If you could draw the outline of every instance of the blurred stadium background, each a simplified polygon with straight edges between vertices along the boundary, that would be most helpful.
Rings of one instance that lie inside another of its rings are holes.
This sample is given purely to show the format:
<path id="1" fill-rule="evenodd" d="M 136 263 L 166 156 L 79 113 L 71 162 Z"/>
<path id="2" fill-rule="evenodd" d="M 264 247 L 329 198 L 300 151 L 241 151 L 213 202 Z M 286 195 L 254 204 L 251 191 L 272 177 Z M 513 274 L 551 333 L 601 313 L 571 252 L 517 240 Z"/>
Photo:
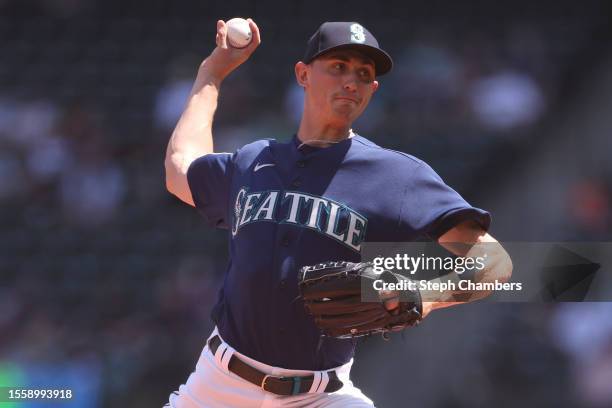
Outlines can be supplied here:
<path id="1" fill-rule="evenodd" d="M 164 191 L 163 160 L 166 143 L 180 112 L 200 61 L 214 48 L 215 19 L 251 15 L 262 30 L 263 43 L 253 57 L 224 83 L 215 128 L 217 147 L 228 151 L 259 137 L 290 138 L 296 128 L 301 95 L 293 80 L 293 64 L 301 57 L 306 40 L 324 20 L 357 20 L 373 31 L 397 63 L 393 73 L 381 79 L 381 88 L 355 130 L 378 143 L 422 157 L 472 203 L 493 212 L 493 234 L 500 239 L 522 241 L 610 241 L 612 185 L 612 39 L 610 2 L 542 1 L 455 2 L 369 1 L 195 1 L 0 0 L 0 385 L 72 387 L 75 407 L 160 407 L 191 372 L 212 325 L 208 316 L 222 279 L 226 258 L 225 233 L 206 229 L 196 212 Z M 556 305 L 472 304 L 437 312 L 422 327 L 386 342 L 372 338 L 360 345 L 352 378 L 381 407 L 612 407 L 612 302 Z"/>

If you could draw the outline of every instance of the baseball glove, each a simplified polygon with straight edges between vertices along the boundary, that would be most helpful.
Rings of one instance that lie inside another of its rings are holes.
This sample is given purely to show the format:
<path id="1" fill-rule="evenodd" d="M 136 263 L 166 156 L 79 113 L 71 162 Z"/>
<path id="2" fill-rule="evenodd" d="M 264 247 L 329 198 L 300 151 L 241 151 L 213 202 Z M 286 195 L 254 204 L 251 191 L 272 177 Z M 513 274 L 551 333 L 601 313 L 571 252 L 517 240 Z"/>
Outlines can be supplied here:
<path id="1" fill-rule="evenodd" d="M 401 275 L 387 271 L 376 273 L 371 263 L 329 262 L 301 268 L 298 277 L 299 290 L 307 311 L 313 318 L 323 335 L 338 338 L 349 338 L 381 333 L 386 339 L 389 331 L 397 331 L 418 324 L 422 317 L 422 301 L 419 291 L 404 290 L 392 292 L 391 297 L 383 297 L 381 293 L 373 287 L 376 280 L 390 283 L 398 283 L 409 280 Z M 399 306 L 389 311 L 384 304 L 390 300 L 399 300 Z"/>

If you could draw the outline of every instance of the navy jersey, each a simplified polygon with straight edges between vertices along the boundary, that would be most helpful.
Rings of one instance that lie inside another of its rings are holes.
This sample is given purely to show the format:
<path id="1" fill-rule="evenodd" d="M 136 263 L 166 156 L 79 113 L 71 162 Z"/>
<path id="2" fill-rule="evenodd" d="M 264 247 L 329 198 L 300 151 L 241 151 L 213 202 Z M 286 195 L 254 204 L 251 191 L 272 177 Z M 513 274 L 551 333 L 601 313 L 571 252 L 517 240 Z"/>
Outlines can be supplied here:
<path id="1" fill-rule="evenodd" d="M 471 206 L 442 180 L 426 163 L 409 155 L 382 148 L 363 137 L 356 135 L 324 149 L 301 145 L 297 136 L 285 143 L 269 140 L 256 141 L 243 147 L 234 153 L 210 154 L 193 161 L 188 171 L 188 182 L 197 208 L 210 225 L 228 230 L 230 259 L 222 288 L 212 316 L 223 338 L 239 352 L 270 365 L 293 369 L 322 370 L 341 365 L 349 361 L 354 352 L 354 341 L 325 338 L 319 344 L 319 332 L 298 299 L 297 271 L 303 266 L 331 260 L 359 261 L 363 241 L 382 242 L 411 241 L 424 236 L 434 239 L 461 221 L 473 218 L 486 230 L 490 222 L 489 213 Z"/>

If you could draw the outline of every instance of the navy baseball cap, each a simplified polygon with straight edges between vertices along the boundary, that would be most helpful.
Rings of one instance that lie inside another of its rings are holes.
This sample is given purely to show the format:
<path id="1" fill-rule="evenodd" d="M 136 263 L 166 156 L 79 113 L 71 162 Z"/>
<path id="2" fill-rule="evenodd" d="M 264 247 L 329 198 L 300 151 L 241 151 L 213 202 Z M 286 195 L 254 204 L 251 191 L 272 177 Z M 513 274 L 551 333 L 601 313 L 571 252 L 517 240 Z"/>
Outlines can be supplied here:
<path id="1" fill-rule="evenodd" d="M 393 62 L 389 54 L 380 48 L 377 40 L 366 28 L 356 22 L 324 22 L 308 41 L 306 51 L 304 55 L 303 62 L 308 64 L 313 60 L 323 54 L 333 50 L 342 49 L 353 49 L 369 57 L 374 61 L 376 74 L 378 76 L 382 75 L 392 70 Z"/>

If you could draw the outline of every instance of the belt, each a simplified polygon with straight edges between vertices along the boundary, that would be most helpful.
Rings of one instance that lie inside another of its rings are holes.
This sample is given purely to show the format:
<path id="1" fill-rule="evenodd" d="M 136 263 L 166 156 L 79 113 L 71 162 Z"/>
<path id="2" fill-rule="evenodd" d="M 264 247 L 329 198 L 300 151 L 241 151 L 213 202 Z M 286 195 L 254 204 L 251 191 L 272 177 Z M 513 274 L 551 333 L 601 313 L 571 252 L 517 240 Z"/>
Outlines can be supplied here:
<path id="1" fill-rule="evenodd" d="M 310 390 L 314 380 L 314 375 L 306 376 L 274 376 L 266 374 L 253 367 L 241 360 L 237 356 L 232 355 L 229 361 L 228 366 L 229 371 L 269 392 L 279 395 L 285 396 L 306 393 Z M 335 371 L 327 371 L 329 377 L 329 381 L 323 392 L 329 393 L 337 391 L 343 386 Z M 209 348 L 214 355 L 222 342 L 221 338 L 217 334 L 207 341 Z"/>

